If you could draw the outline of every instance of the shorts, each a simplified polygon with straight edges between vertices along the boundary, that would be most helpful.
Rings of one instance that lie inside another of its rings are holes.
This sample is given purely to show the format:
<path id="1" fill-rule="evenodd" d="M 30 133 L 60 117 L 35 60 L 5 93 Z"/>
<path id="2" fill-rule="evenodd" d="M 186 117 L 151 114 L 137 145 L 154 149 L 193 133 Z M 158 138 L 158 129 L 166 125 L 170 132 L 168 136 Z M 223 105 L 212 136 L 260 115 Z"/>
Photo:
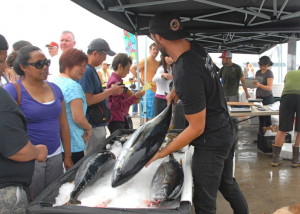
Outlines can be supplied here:
<path id="1" fill-rule="evenodd" d="M 286 94 L 281 97 L 279 113 L 279 130 L 284 132 L 288 132 L 293 130 L 293 129 L 295 114 L 296 113 L 295 127 L 295 131 L 300 132 L 300 95 L 294 94 Z"/>
<path id="2" fill-rule="evenodd" d="M 27 194 L 26 193 L 23 188 L 22 188 L 18 186 L 11 186 L 0 189 L 0 214 L 22 214 L 26 213 L 26 208 L 28 204 Z"/>
<path id="3" fill-rule="evenodd" d="M 142 117 L 145 118 L 145 111 L 146 113 L 146 117 L 147 119 L 151 119 L 154 118 L 155 114 L 154 102 L 155 92 L 154 92 L 151 90 L 147 90 L 144 99 L 143 97 L 142 108 Z M 146 102 L 145 110 L 144 108 L 144 102 Z"/>

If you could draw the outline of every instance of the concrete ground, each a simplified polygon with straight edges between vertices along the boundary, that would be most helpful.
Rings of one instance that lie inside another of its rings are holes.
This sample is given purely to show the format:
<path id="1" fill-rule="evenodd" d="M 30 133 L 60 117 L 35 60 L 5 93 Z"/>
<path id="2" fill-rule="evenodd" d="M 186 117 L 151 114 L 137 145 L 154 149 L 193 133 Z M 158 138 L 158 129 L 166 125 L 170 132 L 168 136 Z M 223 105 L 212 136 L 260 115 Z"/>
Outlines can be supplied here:
<path id="1" fill-rule="evenodd" d="M 291 161 L 287 160 L 280 167 L 272 167 L 270 164 L 272 153 L 265 153 L 259 150 L 256 143 L 254 141 L 257 137 L 258 126 L 249 124 L 249 120 L 243 122 L 239 123 L 239 140 L 236 151 L 236 161 L 235 176 L 247 200 L 249 208 L 250 214 L 270 214 L 272 213 L 281 207 L 300 202 L 299 193 L 300 195 L 300 168 L 291 168 Z M 217 209 L 217 214 L 231 214 L 233 213 L 227 201 L 218 192 Z M 133 117 L 134 128 L 138 128 L 140 123 L 138 116 Z"/>

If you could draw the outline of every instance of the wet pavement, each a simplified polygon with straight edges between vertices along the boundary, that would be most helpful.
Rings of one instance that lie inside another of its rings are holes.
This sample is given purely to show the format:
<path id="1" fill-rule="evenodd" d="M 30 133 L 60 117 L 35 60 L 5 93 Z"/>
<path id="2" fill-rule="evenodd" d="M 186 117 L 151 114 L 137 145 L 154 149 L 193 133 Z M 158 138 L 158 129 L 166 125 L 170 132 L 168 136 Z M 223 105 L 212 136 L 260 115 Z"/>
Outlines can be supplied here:
<path id="1" fill-rule="evenodd" d="M 258 125 L 250 125 L 248 121 L 246 121 L 239 124 L 239 140 L 236 151 L 236 161 L 235 176 L 248 202 L 249 210 L 251 214 L 264 214 L 262 213 L 270 214 L 272 213 L 281 207 L 300 202 L 300 196 L 299 198 L 300 188 L 299 182 L 300 180 L 300 168 L 291 168 L 291 160 L 285 160 L 284 164 L 278 167 L 272 167 L 270 164 L 272 153 L 264 153 L 257 148 L 257 143 L 254 143 L 257 137 Z M 230 207 L 221 194 L 219 194 L 218 201 L 218 214 L 231 214 L 232 212 Z"/>
<path id="2" fill-rule="evenodd" d="M 272 213 L 281 207 L 300 202 L 300 168 L 291 168 L 291 160 L 286 160 L 283 165 L 276 167 L 271 167 L 270 162 L 272 157 L 271 153 L 264 153 L 257 148 L 257 143 L 254 143 L 257 137 L 258 125 L 250 124 L 248 120 L 243 122 L 239 123 L 238 129 L 239 141 L 236 150 L 236 161 L 235 176 L 245 196 L 248 203 L 250 214 L 270 214 Z M 223 198 L 220 192 L 218 193 L 217 208 L 217 214 L 231 214 L 233 213 L 228 202 Z M 139 117 L 133 117 L 134 127 L 136 129 L 139 125 Z"/>

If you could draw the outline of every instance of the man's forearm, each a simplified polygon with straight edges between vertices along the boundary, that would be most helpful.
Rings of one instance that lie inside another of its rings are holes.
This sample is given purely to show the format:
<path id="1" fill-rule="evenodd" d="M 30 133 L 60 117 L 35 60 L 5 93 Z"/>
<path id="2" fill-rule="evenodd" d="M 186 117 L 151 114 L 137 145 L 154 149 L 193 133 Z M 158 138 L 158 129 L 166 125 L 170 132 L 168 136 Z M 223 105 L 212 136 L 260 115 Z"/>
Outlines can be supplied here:
<path id="1" fill-rule="evenodd" d="M 111 95 L 111 91 L 108 89 L 109 90 L 105 90 L 104 92 L 97 94 L 93 94 L 93 95 L 89 93 L 86 93 L 86 98 L 88 106 L 98 103 L 102 101 Z"/>
<path id="2" fill-rule="evenodd" d="M 32 145 L 30 141 L 28 141 L 28 143 L 19 151 L 14 155 L 10 156 L 9 159 L 20 162 L 25 162 L 37 159 L 37 158 L 39 154 L 39 150 L 37 146 Z"/>

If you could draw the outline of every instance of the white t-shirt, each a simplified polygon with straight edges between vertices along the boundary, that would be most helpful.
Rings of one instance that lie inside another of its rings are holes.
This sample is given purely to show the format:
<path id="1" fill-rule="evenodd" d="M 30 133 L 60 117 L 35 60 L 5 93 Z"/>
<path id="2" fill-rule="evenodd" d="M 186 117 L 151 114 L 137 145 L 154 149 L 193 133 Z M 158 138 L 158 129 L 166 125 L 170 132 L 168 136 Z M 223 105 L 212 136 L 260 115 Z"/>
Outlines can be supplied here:
<path id="1" fill-rule="evenodd" d="M 49 69 L 49 74 L 47 80 L 47 81 L 52 82 L 55 78 L 56 77 L 60 74 L 59 67 L 59 60 L 61 53 L 60 51 L 60 53 L 55 56 L 54 56 L 50 58 L 51 62 Z"/>
<path id="2" fill-rule="evenodd" d="M 164 73 L 164 69 L 163 66 L 160 66 L 157 70 L 155 75 L 154 76 L 152 80 L 152 82 L 155 82 L 157 87 L 156 92 L 156 94 L 161 95 L 166 95 L 167 92 L 167 95 L 170 91 L 170 90 L 169 86 L 172 81 L 173 80 L 167 80 L 160 76 Z M 170 68 L 170 71 L 167 72 L 170 74 L 172 74 L 172 70 Z"/>
<path id="3" fill-rule="evenodd" d="M 5 75 L 4 73 L 1 77 L 0 75 L 0 87 L 4 87 L 4 84 L 5 86 L 8 82 L 9 84 L 9 82 L 6 76 Z"/>

